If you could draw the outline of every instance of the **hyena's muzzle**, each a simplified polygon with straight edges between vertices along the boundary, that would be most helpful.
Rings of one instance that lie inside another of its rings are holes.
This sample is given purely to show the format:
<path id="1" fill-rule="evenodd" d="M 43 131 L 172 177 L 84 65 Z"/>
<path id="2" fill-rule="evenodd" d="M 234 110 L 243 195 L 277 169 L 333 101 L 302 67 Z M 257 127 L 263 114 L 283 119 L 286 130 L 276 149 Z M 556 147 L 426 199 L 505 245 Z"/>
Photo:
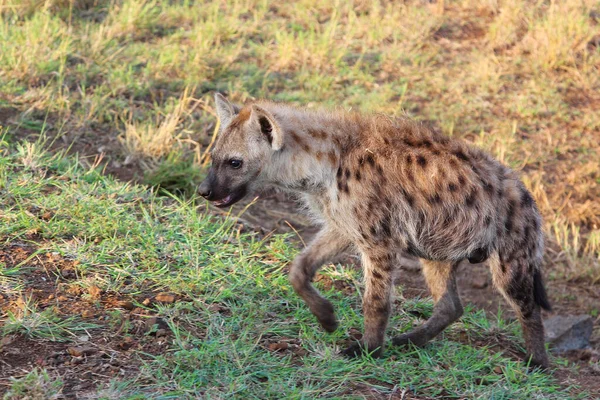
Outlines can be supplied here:
<path id="1" fill-rule="evenodd" d="M 236 185 L 234 186 L 227 177 L 219 177 L 214 167 L 211 167 L 209 171 L 208 175 L 198 188 L 198 192 L 201 196 L 210 201 L 217 207 L 226 207 L 232 205 L 242 199 L 247 193 L 247 185 L 245 184 Z"/>

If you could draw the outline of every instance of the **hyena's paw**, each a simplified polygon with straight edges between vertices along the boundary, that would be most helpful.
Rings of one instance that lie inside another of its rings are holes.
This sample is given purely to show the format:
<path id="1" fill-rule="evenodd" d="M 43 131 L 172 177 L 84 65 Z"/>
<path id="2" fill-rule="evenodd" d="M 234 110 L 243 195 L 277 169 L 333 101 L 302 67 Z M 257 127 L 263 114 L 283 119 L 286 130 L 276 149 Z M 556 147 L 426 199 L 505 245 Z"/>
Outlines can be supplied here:
<path id="1" fill-rule="evenodd" d="M 328 301 L 323 299 L 323 300 L 317 309 L 313 310 L 313 312 L 316 317 L 318 321 L 325 330 L 330 333 L 334 332 L 338 327 L 338 322 L 335 316 L 334 311 L 333 305 Z"/>
<path id="2" fill-rule="evenodd" d="M 420 347 L 424 346 L 428 341 L 422 334 L 415 332 L 407 332 L 409 333 L 402 334 L 391 339 L 394 346 L 405 346 L 411 344 L 416 345 L 414 346 Z"/>
<path id="3" fill-rule="evenodd" d="M 374 358 L 380 358 L 382 355 L 382 350 L 381 346 L 377 348 L 373 351 L 369 351 L 362 342 L 356 342 L 350 346 L 346 349 L 340 352 L 340 354 L 346 357 L 350 358 L 354 358 L 369 354 Z"/>
<path id="4" fill-rule="evenodd" d="M 537 359 L 535 359 L 537 358 L 532 356 L 528 356 L 524 359 L 526 363 L 529 359 L 529 370 L 533 371 L 538 369 L 542 371 L 546 371 L 550 368 L 550 363 L 547 356 L 545 354 L 544 356 Z"/>

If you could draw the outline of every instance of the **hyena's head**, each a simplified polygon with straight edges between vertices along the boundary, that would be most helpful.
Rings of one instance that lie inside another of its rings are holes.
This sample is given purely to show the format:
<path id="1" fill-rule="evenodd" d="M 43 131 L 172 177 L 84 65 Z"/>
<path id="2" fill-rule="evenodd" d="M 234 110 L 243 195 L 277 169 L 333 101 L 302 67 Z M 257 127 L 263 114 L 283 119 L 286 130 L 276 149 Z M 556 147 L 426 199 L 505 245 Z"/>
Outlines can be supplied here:
<path id="1" fill-rule="evenodd" d="M 231 103 L 218 92 L 215 96 L 217 115 L 220 121 L 220 129 L 215 143 L 211 152 L 212 164 L 207 177 L 198 188 L 198 193 L 219 207 L 227 207 L 242 199 L 245 195 L 261 188 L 265 183 L 263 170 L 268 167 L 273 154 L 281 149 L 283 144 L 281 127 L 269 111 L 257 104 L 246 105 L 242 108 Z"/>

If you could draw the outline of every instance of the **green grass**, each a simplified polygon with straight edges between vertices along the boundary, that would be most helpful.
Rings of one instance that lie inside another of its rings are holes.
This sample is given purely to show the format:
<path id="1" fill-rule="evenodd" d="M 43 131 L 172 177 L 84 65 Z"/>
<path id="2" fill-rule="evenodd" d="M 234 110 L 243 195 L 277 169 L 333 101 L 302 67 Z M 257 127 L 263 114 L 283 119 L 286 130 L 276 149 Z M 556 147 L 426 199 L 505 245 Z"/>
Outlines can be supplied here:
<path id="1" fill-rule="evenodd" d="M 0 201 L 3 205 L 0 243 L 22 242 L 76 261 L 77 284 L 84 285 L 91 280 L 105 292 L 134 297 L 140 293 L 167 291 L 181 295 L 183 299 L 171 305 L 158 306 L 155 314 L 166 321 L 171 332 L 168 351 L 157 355 L 137 355 L 144 361 L 138 375 L 113 380 L 98 389 L 98 396 L 106 398 L 314 398 L 325 397 L 356 398 L 367 392 L 384 396 L 405 392 L 422 397 L 490 398 L 501 399 L 564 398 L 568 395 L 549 374 L 538 372 L 529 373 L 523 363 L 483 346 L 475 346 L 455 339 L 463 334 L 473 341 L 502 336 L 507 342 L 521 341 L 516 324 L 486 319 L 485 314 L 468 308 L 465 317 L 443 336 L 424 349 L 406 348 L 389 348 L 384 359 L 347 360 L 336 354 L 344 345 L 348 329 L 362 327 L 359 294 L 349 296 L 332 289 L 326 293 L 336 306 L 342 329 L 331 335 L 323 333 L 307 308 L 294 293 L 283 270 L 297 252 L 287 236 L 278 235 L 264 239 L 254 234 L 241 233 L 232 220 L 213 217 L 204 205 L 169 197 L 158 197 L 147 187 L 123 183 L 61 156 L 45 153 L 37 144 L 8 146 L 5 142 L 0 159 Z M 398 306 L 390 326 L 390 334 L 408 329 L 419 322 L 418 314 L 428 315 L 432 310 L 431 301 L 415 299 Z M 18 330 L 34 340 L 49 339 L 45 325 L 18 323 L 10 316 L 3 316 L 4 335 Z M 0 277 L 12 279 L 15 294 L 28 285 L 29 270 L 27 260 L 11 270 L 0 269 Z M 12 382 L 9 393 L 21 393 L 32 379 L 39 385 L 62 385 L 42 371 L 33 373 Z M 361 291 L 360 276 L 356 270 L 338 265 L 327 267 L 323 273 L 333 279 L 343 279 Z M 82 322 L 63 315 L 63 322 L 50 318 L 66 338 L 83 328 Z M 304 349 L 304 354 L 268 351 L 268 343 L 288 341 L 291 349 Z M 53 216 L 47 221 L 39 217 L 47 211 Z M 106 323 L 112 330 L 118 324 Z M 39 315 L 52 312 L 48 308 Z"/>

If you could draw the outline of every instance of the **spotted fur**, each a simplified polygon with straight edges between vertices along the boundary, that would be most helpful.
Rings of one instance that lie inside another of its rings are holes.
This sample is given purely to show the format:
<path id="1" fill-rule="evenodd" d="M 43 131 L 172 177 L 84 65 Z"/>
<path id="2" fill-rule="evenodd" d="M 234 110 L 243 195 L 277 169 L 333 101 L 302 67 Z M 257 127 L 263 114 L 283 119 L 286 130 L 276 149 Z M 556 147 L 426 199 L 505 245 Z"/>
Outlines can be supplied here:
<path id="1" fill-rule="evenodd" d="M 477 263 L 487 261 L 492 271 L 494 284 L 515 309 L 522 323 L 526 346 L 534 366 L 548 366 L 540 309 L 550 309 L 542 281 L 541 264 L 544 245 L 541 218 L 533 198 L 515 173 L 484 152 L 460 140 L 447 138 L 425 126 L 405 118 L 303 109 L 284 104 L 258 100 L 238 108 L 217 94 L 217 110 L 223 126 L 212 153 L 213 163 L 208 179 L 200 186 L 200 192 L 210 200 L 229 199 L 270 185 L 298 194 L 311 214 L 323 228 L 313 241 L 292 263 L 289 277 L 295 290 L 327 331 L 336 330 L 337 324 L 332 304 L 319 294 L 310 283 L 319 267 L 345 249 L 352 248 L 361 253 L 365 284 L 363 303 L 365 330 L 362 341 L 343 352 L 351 356 L 367 351 L 379 356 L 383 348 L 385 331 L 391 310 L 392 272 L 397 265 L 399 253 L 407 252 L 420 258 L 426 280 L 435 301 L 434 314 L 423 326 L 392 339 L 392 343 L 424 345 L 462 315 L 463 311 L 456 287 L 455 276 L 456 265 L 464 258 Z M 232 172 L 226 163 L 233 158 L 243 160 L 244 168 Z"/>

